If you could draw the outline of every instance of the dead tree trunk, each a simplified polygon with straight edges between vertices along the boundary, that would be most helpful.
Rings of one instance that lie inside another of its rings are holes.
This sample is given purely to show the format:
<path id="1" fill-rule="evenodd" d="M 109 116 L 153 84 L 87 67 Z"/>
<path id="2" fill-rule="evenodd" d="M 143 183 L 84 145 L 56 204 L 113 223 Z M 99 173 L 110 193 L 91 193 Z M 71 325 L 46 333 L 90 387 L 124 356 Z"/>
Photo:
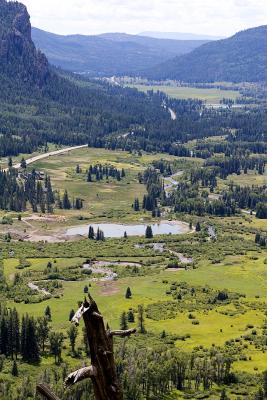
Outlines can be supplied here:
<path id="1" fill-rule="evenodd" d="M 37 389 L 36 387 L 38 393 L 49 400 L 60 400 L 51 390 L 48 385 L 42 384 L 37 385 Z"/>
<path id="2" fill-rule="evenodd" d="M 98 309 L 97 305 L 93 299 L 89 295 L 89 301 L 86 300 L 71 321 L 78 325 L 81 318 L 83 317 L 85 325 L 87 337 L 90 349 L 91 359 L 91 366 L 83 368 L 70 374 L 65 381 L 65 386 L 69 387 L 87 378 L 91 378 L 94 390 L 95 398 L 97 400 L 123 400 L 123 394 L 117 375 L 113 349 L 113 336 L 127 337 L 136 332 L 135 329 L 124 331 L 111 331 L 108 327 L 106 330 L 103 318 Z M 37 391 L 43 395 L 46 394 L 38 388 L 37 386 Z M 50 400 L 53 397 L 46 397 Z"/>

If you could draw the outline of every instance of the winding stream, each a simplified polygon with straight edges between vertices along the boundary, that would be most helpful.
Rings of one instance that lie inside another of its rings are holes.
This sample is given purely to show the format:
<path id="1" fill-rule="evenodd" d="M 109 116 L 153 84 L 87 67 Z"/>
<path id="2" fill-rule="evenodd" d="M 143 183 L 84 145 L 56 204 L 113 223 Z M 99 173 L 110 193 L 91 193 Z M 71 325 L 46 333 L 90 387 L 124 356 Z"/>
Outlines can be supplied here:
<path id="1" fill-rule="evenodd" d="M 46 296 L 51 296 L 51 294 L 47 291 L 44 289 L 39 288 L 39 286 L 38 286 L 34 283 L 33 282 L 29 282 L 28 285 L 28 286 L 31 290 L 36 291 Z"/>

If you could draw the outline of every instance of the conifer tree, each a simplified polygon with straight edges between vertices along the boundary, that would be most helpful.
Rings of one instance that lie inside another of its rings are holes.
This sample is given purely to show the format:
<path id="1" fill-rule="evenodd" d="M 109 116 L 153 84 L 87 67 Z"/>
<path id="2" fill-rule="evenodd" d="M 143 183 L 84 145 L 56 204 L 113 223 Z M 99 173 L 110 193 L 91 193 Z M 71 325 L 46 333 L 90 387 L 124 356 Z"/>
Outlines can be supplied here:
<path id="1" fill-rule="evenodd" d="M 134 201 L 134 206 L 133 207 L 135 212 L 136 210 L 136 212 L 140 211 L 139 199 L 137 197 Z"/>
<path id="2" fill-rule="evenodd" d="M 0 353 L 6 355 L 7 355 L 8 351 L 8 328 L 7 321 L 4 315 L 1 316 L 0 325 Z"/>
<path id="3" fill-rule="evenodd" d="M 121 314 L 120 321 L 120 329 L 122 330 L 126 330 L 128 329 L 127 318 L 126 312 L 124 312 Z"/>
<path id="4" fill-rule="evenodd" d="M 72 324 L 68 330 L 67 332 L 69 339 L 72 353 L 75 354 L 75 345 L 78 334 L 78 330 L 76 326 Z"/>
<path id="5" fill-rule="evenodd" d="M 26 331 L 27 329 L 26 324 L 27 326 L 26 318 L 28 318 L 28 316 L 24 316 L 23 314 L 22 318 L 21 329 L 21 345 L 20 350 L 22 357 L 26 352 L 26 337 L 27 333 Z"/>
<path id="6" fill-rule="evenodd" d="M 34 319 L 26 314 L 24 321 L 23 330 L 23 336 L 21 340 L 22 341 L 21 346 L 21 352 L 23 360 L 27 362 L 34 363 L 38 362 L 40 358 L 39 355 L 39 349 L 37 339 L 36 329 L 36 325 Z"/>
<path id="7" fill-rule="evenodd" d="M 70 208 L 71 210 L 71 203 L 69 199 L 67 190 L 65 190 L 63 197 L 62 203 L 63 209 L 69 210 Z"/>
<path id="8" fill-rule="evenodd" d="M 22 169 L 26 169 L 27 168 L 27 164 L 24 158 L 24 156 L 21 160 L 20 166 Z"/>
<path id="9" fill-rule="evenodd" d="M 89 239 L 94 240 L 95 238 L 94 228 L 91 226 L 89 228 L 88 237 Z"/>
<path id="10" fill-rule="evenodd" d="M 18 375 L 18 369 L 17 364 L 15 359 L 13 362 L 11 374 L 15 377 L 18 377 L 19 373 Z"/>
<path id="11" fill-rule="evenodd" d="M 51 332 L 49 336 L 50 347 L 50 351 L 51 353 L 55 358 L 55 364 L 59 364 L 61 360 L 62 346 L 64 341 L 64 337 L 62 333 L 52 332 Z"/>
<path id="12" fill-rule="evenodd" d="M 132 310 L 129 310 L 128 314 L 127 315 L 128 322 L 133 323 L 135 322 L 135 319 L 134 314 Z"/>
<path id="13" fill-rule="evenodd" d="M 50 328 L 49 326 L 47 317 L 39 317 L 37 320 L 37 326 L 36 324 L 38 341 L 39 342 L 42 352 L 46 351 L 45 350 L 45 344 L 49 336 Z"/>
<path id="14" fill-rule="evenodd" d="M 148 240 L 149 239 L 153 238 L 153 233 L 152 228 L 151 226 L 147 226 L 145 234 L 145 236 Z"/>
<path id="15" fill-rule="evenodd" d="M 139 332 L 143 334 L 146 333 L 144 322 L 145 321 L 144 312 L 144 307 L 143 305 L 139 305 L 138 308 L 138 320 Z"/>
<path id="16" fill-rule="evenodd" d="M 49 306 L 47 306 L 45 310 L 44 314 L 48 321 L 51 321 L 52 319 L 51 310 Z"/>
<path id="17" fill-rule="evenodd" d="M 55 203 L 55 200 L 53 191 L 51 182 L 51 178 L 46 174 L 45 181 L 45 185 L 47 196 L 47 203 L 50 205 Z"/>
<path id="18" fill-rule="evenodd" d="M 117 171 L 116 175 L 117 181 L 121 181 L 121 175 L 119 171 Z"/>
<path id="19" fill-rule="evenodd" d="M 132 293 L 130 287 L 128 287 L 126 291 L 125 297 L 126 299 L 130 299 L 132 297 Z"/>
<path id="20" fill-rule="evenodd" d="M 196 232 L 200 232 L 201 230 L 201 226 L 199 222 L 196 223 L 196 229 L 195 227 Z"/>
<path id="21" fill-rule="evenodd" d="M 96 238 L 97 241 L 103 241 L 105 240 L 104 233 L 101 229 L 100 231 L 100 228 L 98 228 Z"/>
<path id="22" fill-rule="evenodd" d="M 11 357 L 13 359 L 15 355 L 16 359 L 20 349 L 20 323 L 18 314 L 16 309 L 15 308 L 9 312 L 8 329 L 8 353 Z"/>
<path id="23" fill-rule="evenodd" d="M 79 198 L 76 198 L 74 204 L 74 208 L 77 210 L 79 210 L 83 208 L 83 200 Z"/>
<path id="24" fill-rule="evenodd" d="M 261 237 L 260 233 L 257 232 L 255 236 L 255 243 L 259 244 Z"/>

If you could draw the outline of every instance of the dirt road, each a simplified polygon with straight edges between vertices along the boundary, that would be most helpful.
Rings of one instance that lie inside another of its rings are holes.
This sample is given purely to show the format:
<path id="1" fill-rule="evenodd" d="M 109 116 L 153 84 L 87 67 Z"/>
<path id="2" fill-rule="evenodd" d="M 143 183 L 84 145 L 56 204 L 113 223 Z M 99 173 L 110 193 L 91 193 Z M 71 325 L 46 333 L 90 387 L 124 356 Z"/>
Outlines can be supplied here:
<path id="1" fill-rule="evenodd" d="M 41 160 L 44 159 L 54 156 L 66 153 L 71 151 L 74 150 L 88 147 L 88 145 L 81 145 L 79 146 L 75 146 L 64 148 L 59 150 L 53 151 L 46 153 L 41 154 L 33 157 L 26 160 L 27 165 L 28 165 Z M 18 169 L 20 168 L 20 163 L 16 163 L 18 164 L 13 165 L 13 168 Z M 7 168 L 3 170 L 6 171 L 9 169 Z"/>

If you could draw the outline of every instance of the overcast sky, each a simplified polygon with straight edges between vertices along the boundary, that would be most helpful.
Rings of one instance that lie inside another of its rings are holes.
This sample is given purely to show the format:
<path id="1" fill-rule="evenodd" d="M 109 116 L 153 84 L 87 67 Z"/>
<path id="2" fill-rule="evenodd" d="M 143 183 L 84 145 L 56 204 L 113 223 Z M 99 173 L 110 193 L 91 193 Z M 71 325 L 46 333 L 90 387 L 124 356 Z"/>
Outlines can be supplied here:
<path id="1" fill-rule="evenodd" d="M 240 30 L 255 26 L 267 24 L 267 0 L 261 0 L 21 0 L 28 8 L 33 26 L 52 32 L 63 34 L 79 33 L 84 34 L 96 34 L 106 32 L 117 32 L 138 33 L 144 31 L 187 32 L 223 36 L 228 36 Z"/>

